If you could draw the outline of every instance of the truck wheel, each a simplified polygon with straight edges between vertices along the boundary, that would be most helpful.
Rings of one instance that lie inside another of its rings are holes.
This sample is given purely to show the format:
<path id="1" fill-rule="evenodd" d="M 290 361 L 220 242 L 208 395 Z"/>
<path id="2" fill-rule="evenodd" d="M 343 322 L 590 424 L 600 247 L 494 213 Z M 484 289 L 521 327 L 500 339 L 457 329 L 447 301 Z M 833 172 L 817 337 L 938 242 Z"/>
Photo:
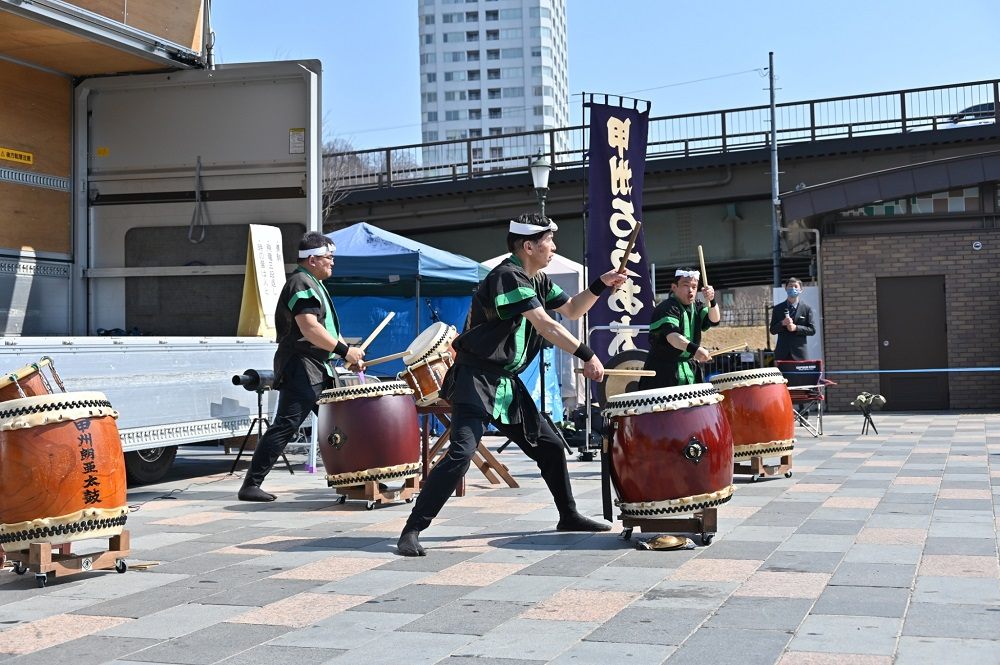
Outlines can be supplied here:
<path id="1" fill-rule="evenodd" d="M 164 477 L 174 460 L 177 452 L 177 446 L 169 446 L 136 451 L 125 452 L 125 463 L 126 475 L 128 483 L 137 485 L 155 483 Z"/>

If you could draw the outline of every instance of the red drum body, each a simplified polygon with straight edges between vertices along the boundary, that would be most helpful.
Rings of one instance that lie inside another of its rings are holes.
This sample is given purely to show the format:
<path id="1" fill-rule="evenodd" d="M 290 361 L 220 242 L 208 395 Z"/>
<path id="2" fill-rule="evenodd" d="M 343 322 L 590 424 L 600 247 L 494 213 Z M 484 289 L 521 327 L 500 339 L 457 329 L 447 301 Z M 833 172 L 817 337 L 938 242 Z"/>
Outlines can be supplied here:
<path id="1" fill-rule="evenodd" d="M 786 381 L 777 368 L 763 368 L 716 375 L 710 381 L 725 396 L 722 405 L 733 434 L 734 458 L 738 460 L 787 454 L 794 449 L 794 422 L 793 409 Z"/>
<path id="2" fill-rule="evenodd" d="M 401 359 L 407 368 L 396 377 L 403 381 L 414 391 L 417 406 L 429 406 L 439 401 L 441 384 L 449 368 L 453 365 L 455 352 L 451 345 L 457 334 L 456 328 L 442 322 L 437 322 L 420 333 L 410 346 L 409 353 Z"/>
<path id="3" fill-rule="evenodd" d="M 610 423 L 611 477 L 619 497 L 617 503 L 623 517 L 654 517 L 700 510 L 726 503 L 733 494 L 733 453 L 732 434 L 720 405 L 723 397 L 709 384 L 695 384 L 619 394 L 610 397 L 603 413 Z"/>
<path id="4" fill-rule="evenodd" d="M 126 483 L 123 451 L 115 420 L 118 415 L 101 392 L 71 392 L 52 395 L 43 395 L 8 401 L 0 405 L 0 547 L 8 551 L 25 550 L 33 543 L 59 544 L 86 539 L 110 537 L 121 534 L 127 517 Z"/>
<path id="5" fill-rule="evenodd" d="M 60 389 L 65 392 L 62 382 L 55 370 L 50 358 L 44 356 L 40 361 L 20 368 L 8 374 L 0 376 L 0 402 L 25 398 L 34 396 L 54 394 L 51 385 L 41 372 L 42 368 L 47 366 L 54 380 Z"/>
<path id="6" fill-rule="evenodd" d="M 370 481 L 409 479 L 420 473 L 420 434 L 413 392 L 400 380 L 325 390 L 319 401 L 319 448 L 325 469 L 328 487 L 340 487 L 358 485 Z"/>

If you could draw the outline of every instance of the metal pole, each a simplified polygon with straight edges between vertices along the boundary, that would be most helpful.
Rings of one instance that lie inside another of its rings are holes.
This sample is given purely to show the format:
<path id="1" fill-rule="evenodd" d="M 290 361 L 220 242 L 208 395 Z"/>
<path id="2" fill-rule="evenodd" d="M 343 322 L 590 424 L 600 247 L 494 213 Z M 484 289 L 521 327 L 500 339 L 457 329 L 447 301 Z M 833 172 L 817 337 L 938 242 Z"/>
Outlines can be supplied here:
<path id="1" fill-rule="evenodd" d="M 779 194 L 778 152 L 777 143 L 775 93 L 774 58 L 774 53 L 769 51 L 769 70 L 770 112 L 770 155 L 772 206 L 771 212 L 772 234 L 772 253 L 773 285 L 776 289 L 781 286 L 780 263 L 780 236 L 778 216 L 778 207 L 780 203 Z"/>

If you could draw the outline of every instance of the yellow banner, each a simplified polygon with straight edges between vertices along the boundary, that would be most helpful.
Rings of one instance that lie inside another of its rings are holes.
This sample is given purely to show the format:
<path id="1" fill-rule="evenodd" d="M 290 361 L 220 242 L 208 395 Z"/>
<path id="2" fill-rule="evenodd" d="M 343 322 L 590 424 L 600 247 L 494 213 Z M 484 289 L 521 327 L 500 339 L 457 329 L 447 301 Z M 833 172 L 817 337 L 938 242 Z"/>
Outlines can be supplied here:
<path id="1" fill-rule="evenodd" d="M 33 153 L 18 150 L 4 147 L 0 147 L 0 159 L 27 165 L 32 165 L 34 161 Z"/>
<path id="2" fill-rule="evenodd" d="M 280 228 L 270 226 L 251 224 L 249 228 L 248 247 L 245 278 L 237 336 L 276 338 L 274 314 L 280 292 L 284 284 L 285 276 Z"/>

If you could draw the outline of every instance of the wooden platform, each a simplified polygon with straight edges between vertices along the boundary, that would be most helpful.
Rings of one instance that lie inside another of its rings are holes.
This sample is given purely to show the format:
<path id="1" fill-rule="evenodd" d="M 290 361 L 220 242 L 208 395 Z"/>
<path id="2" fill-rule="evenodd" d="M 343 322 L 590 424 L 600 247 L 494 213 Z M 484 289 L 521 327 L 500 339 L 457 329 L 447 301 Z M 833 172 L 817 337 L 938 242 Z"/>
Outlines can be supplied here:
<path id="1" fill-rule="evenodd" d="M 367 510 L 373 510 L 378 505 L 404 501 L 408 503 L 413 501 L 413 497 L 419 492 L 421 480 L 420 475 L 405 479 L 403 486 L 397 490 L 380 489 L 385 485 L 377 481 L 369 481 L 356 485 L 336 487 L 336 491 L 341 497 L 339 503 L 344 504 L 348 499 L 355 500 L 363 500 L 367 502 Z"/>
<path id="2" fill-rule="evenodd" d="M 71 542 L 54 546 L 49 543 L 32 543 L 26 551 L 6 553 L 7 558 L 15 562 L 14 572 L 22 575 L 31 570 L 35 575 L 36 583 L 39 588 L 46 586 L 48 574 L 59 577 L 98 570 L 108 570 L 113 569 L 120 573 L 126 572 L 127 564 L 124 557 L 130 555 L 130 535 L 128 530 L 123 530 L 121 534 L 110 538 L 108 549 L 84 554 L 74 554 L 70 552 Z M 27 563 L 22 559 L 24 552 L 28 554 Z"/>
<path id="3" fill-rule="evenodd" d="M 763 456 L 754 456 L 744 461 L 734 463 L 733 469 L 734 475 L 751 475 L 751 482 L 755 482 L 762 478 L 773 477 L 781 475 L 787 478 L 792 477 L 793 459 L 793 453 L 789 452 L 788 454 L 780 455 L 778 464 L 769 465 L 765 464 Z"/>
<path id="4" fill-rule="evenodd" d="M 707 545 L 711 543 L 718 528 L 718 521 L 717 508 L 712 507 L 675 517 L 647 518 L 636 518 L 620 515 L 619 518 L 625 528 L 620 537 L 627 542 L 631 539 L 634 528 L 639 528 L 641 532 L 650 533 L 683 534 L 698 535 L 703 545 Z"/>

